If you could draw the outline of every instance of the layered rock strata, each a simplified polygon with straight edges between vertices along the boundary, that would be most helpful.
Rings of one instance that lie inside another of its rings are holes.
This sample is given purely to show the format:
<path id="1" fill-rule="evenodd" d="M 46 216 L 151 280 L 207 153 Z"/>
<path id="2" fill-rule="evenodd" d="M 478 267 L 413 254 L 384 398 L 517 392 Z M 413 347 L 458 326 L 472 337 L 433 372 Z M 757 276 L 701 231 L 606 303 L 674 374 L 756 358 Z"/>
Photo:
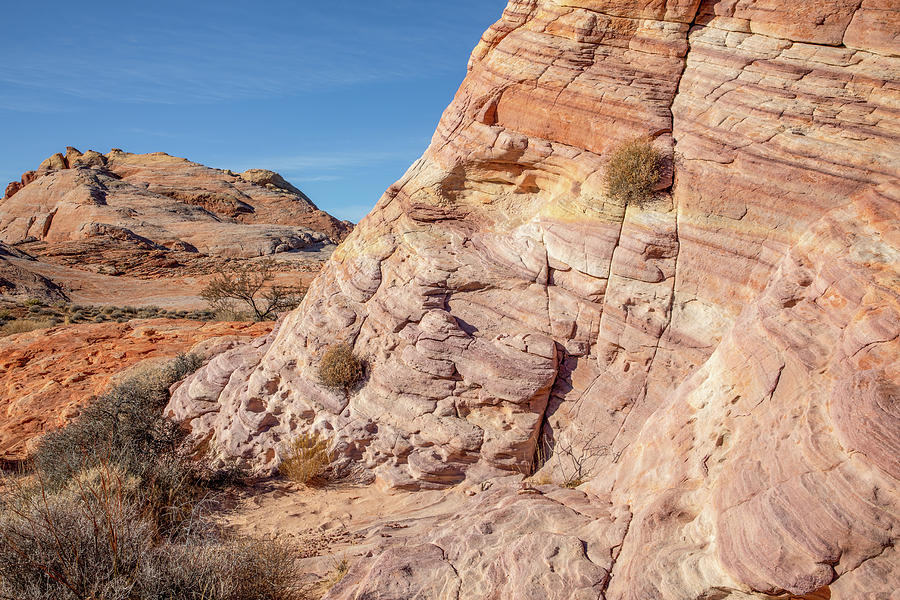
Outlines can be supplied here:
<path id="1" fill-rule="evenodd" d="M 338 249 L 302 304 L 270 338 L 219 356 L 178 390 L 167 410 L 190 424 L 199 439 L 212 435 L 222 453 L 243 458 L 265 470 L 278 465 L 280 444 L 302 431 L 317 429 L 332 438 L 343 461 L 364 465 L 383 484 L 410 488 L 436 487 L 521 472 L 583 484 L 596 503 L 627 514 L 628 527 L 609 527 L 612 564 L 598 563 L 587 595 L 621 599 L 745 598 L 791 594 L 813 598 L 890 598 L 900 586 L 897 546 L 898 514 L 900 275 L 900 115 L 898 7 L 881 1 L 783 3 L 730 1 L 514 0 L 474 50 L 467 76 L 426 151 Z M 617 143 L 647 135 L 666 158 L 656 199 L 643 205 L 622 205 L 604 194 L 604 165 Z M 400 597 L 367 573 L 406 563 L 408 578 L 465 572 L 471 560 L 442 546 L 413 568 L 406 548 L 361 565 L 337 597 Z M 368 380 L 351 394 L 334 392 L 317 382 L 317 360 L 334 341 L 348 341 L 369 362 Z M 554 574 L 553 561 L 532 567 Z"/>

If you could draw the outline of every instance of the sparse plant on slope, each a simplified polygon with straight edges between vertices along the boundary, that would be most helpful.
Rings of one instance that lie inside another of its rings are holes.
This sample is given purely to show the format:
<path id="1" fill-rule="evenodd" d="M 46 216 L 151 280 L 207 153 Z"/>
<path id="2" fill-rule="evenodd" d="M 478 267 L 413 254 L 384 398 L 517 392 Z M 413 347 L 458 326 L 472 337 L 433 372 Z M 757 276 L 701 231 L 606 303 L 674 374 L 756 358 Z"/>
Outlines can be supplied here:
<path id="1" fill-rule="evenodd" d="M 339 559 L 334 560 L 334 563 L 332 571 L 322 579 L 321 584 L 322 591 L 326 593 L 342 581 L 350 569 L 350 562 L 346 557 L 342 557 Z"/>
<path id="2" fill-rule="evenodd" d="M 599 432 L 589 434 L 570 433 L 569 438 L 550 440 L 542 435 L 535 452 L 535 471 L 541 470 L 541 476 L 532 475 L 532 481 L 544 483 L 554 480 L 563 487 L 576 488 L 598 474 L 597 470 L 602 458 L 610 454 L 609 446 L 601 442 Z M 547 470 L 548 468 L 555 474 L 551 477 Z"/>
<path id="3" fill-rule="evenodd" d="M 310 484 L 320 479 L 333 461 L 333 456 L 329 448 L 329 441 L 317 433 L 305 433 L 297 436 L 286 445 L 279 471 L 292 481 L 303 484 Z"/>
<path id="4" fill-rule="evenodd" d="M 285 286 L 272 284 L 277 273 L 275 259 L 267 259 L 259 262 L 248 262 L 228 270 L 224 269 L 214 276 L 200 294 L 213 310 L 223 313 L 236 313 L 243 307 L 249 308 L 254 319 L 258 321 L 273 319 L 280 313 L 297 307 L 301 301 L 306 291 L 303 286 Z"/>
<path id="5" fill-rule="evenodd" d="M 648 138 L 635 138 L 620 145 L 612 153 L 606 167 L 604 182 L 607 194 L 612 198 L 626 204 L 634 203 L 640 206 L 654 198 L 654 189 L 660 178 L 661 155 Z"/>
<path id="6" fill-rule="evenodd" d="M 348 391 L 360 381 L 364 374 L 365 366 L 362 360 L 354 354 L 352 349 L 347 343 L 341 343 L 329 346 L 321 358 L 318 371 L 320 380 L 326 387 Z"/>

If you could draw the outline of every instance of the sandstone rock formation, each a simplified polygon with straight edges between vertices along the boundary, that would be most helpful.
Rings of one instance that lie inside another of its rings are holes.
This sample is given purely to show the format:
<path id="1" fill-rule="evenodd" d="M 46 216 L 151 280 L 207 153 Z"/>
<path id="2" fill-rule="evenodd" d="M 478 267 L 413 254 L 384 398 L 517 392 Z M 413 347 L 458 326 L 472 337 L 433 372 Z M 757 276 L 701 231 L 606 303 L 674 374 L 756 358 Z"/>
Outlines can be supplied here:
<path id="1" fill-rule="evenodd" d="M 126 265 L 125 271 L 138 270 L 142 261 L 189 262 L 203 256 L 248 258 L 341 242 L 351 227 L 320 210 L 302 192 L 271 171 L 253 169 L 241 174 L 215 169 L 161 153 L 138 155 L 114 149 L 105 156 L 93 151 L 82 153 L 70 147 L 64 155 L 58 153 L 45 160 L 36 171 L 30 171 L 9 185 L 0 204 L 0 241 L 10 244 L 38 243 L 34 250 L 43 257 L 78 257 L 74 265 L 96 262 L 95 256 L 120 254 L 136 263 Z"/>
<path id="2" fill-rule="evenodd" d="M 35 261 L 34 257 L 0 242 L 0 295 L 12 297 L 36 298 L 46 301 L 52 301 L 64 300 L 68 297 L 58 284 L 27 267 L 29 263 Z"/>
<path id="3" fill-rule="evenodd" d="M 415 593 L 427 598 L 546 597 L 548 589 L 610 599 L 765 598 L 893 598 L 900 587 L 900 492 L 900 227 L 900 80 L 899 6 L 878 0 L 789 4 L 774 0 L 513 0 L 473 53 L 465 81 L 439 124 L 430 147 L 340 246 L 300 307 L 270 336 L 220 355 L 178 389 L 167 411 L 190 424 L 198 439 L 213 435 L 220 451 L 268 470 L 277 465 L 279 445 L 301 430 L 317 429 L 333 439 L 343 461 L 363 466 L 382 484 L 413 489 L 476 482 L 516 472 L 567 480 L 580 465 L 593 506 L 610 511 L 597 532 L 577 534 L 589 546 L 601 538 L 605 546 L 561 577 L 577 587 L 554 588 L 560 566 L 511 521 L 469 553 L 462 538 L 436 536 L 417 547 L 398 546 L 356 566 L 330 598 L 403 598 L 429 579 L 438 582 Z M 601 181 L 610 149 L 634 136 L 649 136 L 666 158 L 657 199 L 644 206 L 624 206 L 607 197 Z M 317 357 L 334 341 L 347 341 L 369 362 L 363 387 L 346 395 L 323 387 L 316 378 Z M 544 583 L 508 589 L 474 566 L 495 559 L 512 574 L 525 557 Z M 458 517 L 475 526 L 477 505 Z"/>
<path id="4" fill-rule="evenodd" d="M 147 361 L 173 357 L 180 353 L 192 351 L 204 356 L 221 352 L 242 341 L 267 333 L 272 324 L 253 323 L 205 322 L 161 319 L 111 323 L 69 325 L 0 338 L 0 412 L 3 416 L 0 432 L 0 463 L 24 459 L 30 445 L 40 434 L 66 423 L 93 396 L 103 391 L 114 376 Z"/>

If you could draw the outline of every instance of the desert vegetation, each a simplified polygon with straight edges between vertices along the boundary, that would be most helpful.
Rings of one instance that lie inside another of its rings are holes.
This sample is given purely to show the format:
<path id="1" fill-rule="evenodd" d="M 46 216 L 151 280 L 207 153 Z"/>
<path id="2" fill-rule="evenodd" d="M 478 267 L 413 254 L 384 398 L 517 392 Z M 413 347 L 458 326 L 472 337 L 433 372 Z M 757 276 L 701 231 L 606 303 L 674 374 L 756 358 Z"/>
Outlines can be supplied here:
<path id="1" fill-rule="evenodd" d="M 624 204 L 644 205 L 654 197 L 654 189 L 660 178 L 661 155 L 648 138 L 636 138 L 620 144 L 612 153 L 607 164 L 604 176 L 604 184 L 609 197 Z"/>
<path id="2" fill-rule="evenodd" d="M 302 484 L 308 484 L 320 481 L 331 464 L 333 459 L 328 440 L 317 433 L 305 433 L 297 436 L 284 446 L 282 461 L 279 467 L 280 473 L 290 480 Z"/>
<path id="3" fill-rule="evenodd" d="M 198 310 L 185 310 L 167 309 L 156 306 L 135 307 L 131 306 L 109 306 L 72 304 L 64 302 L 49 304 L 37 299 L 31 299 L 23 301 L 3 301 L 0 310 L 0 337 L 24 332 L 67 324 L 114 322 L 122 323 L 135 319 L 165 318 L 198 320 L 202 321 L 221 320 L 215 311 L 206 309 Z"/>
<path id="4" fill-rule="evenodd" d="M 599 433 L 577 433 L 567 439 L 556 439 L 542 434 L 539 438 L 535 451 L 533 466 L 534 471 L 530 477 L 532 483 L 543 484 L 555 483 L 565 488 L 576 488 L 599 474 L 598 468 L 602 460 L 610 454 L 609 446 L 601 442 Z"/>
<path id="5" fill-rule="evenodd" d="M 272 258 L 257 262 L 249 262 L 220 271 L 215 275 L 201 292 L 201 296 L 217 314 L 234 315 L 249 311 L 249 315 L 256 321 L 272 320 L 280 313 L 297 307 L 305 295 L 306 287 L 299 285 L 276 285 L 274 281 L 277 274 L 277 263 Z"/>
<path id="6" fill-rule="evenodd" d="M 182 431 L 161 414 L 171 385 L 199 366 L 196 358 L 183 355 L 161 368 L 146 371 L 119 383 L 93 402 L 69 425 L 44 437 L 37 449 L 30 473 L 4 481 L 0 512 L 0 598 L 23 600 L 157 600 L 170 599 L 225 600 L 307 599 L 312 588 L 299 576 L 292 550 L 278 542 L 236 538 L 223 534 L 206 517 L 211 491 L 221 478 L 202 461 L 192 460 L 182 450 Z"/>
<path id="7" fill-rule="evenodd" d="M 364 375 L 365 365 L 361 358 L 355 355 L 352 348 L 347 343 L 339 343 L 330 346 L 326 349 L 321 358 L 318 370 L 319 379 L 324 386 L 339 390 L 348 391 L 361 381 Z"/>

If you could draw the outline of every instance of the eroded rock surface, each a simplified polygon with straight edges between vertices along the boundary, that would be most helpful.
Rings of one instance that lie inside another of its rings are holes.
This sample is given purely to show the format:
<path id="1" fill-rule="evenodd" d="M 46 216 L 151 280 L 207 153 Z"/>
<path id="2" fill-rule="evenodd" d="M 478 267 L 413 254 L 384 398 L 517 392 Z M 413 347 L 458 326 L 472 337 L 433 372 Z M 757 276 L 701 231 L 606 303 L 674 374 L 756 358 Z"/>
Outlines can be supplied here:
<path id="1" fill-rule="evenodd" d="M 570 480 L 574 463 L 589 458 L 586 488 L 630 519 L 628 528 L 606 523 L 612 563 L 588 553 L 591 584 L 576 592 L 613 599 L 757 598 L 783 594 L 811 597 L 892 599 L 900 587 L 898 502 L 900 281 L 900 112 L 900 57 L 896 29 L 900 6 L 879 1 L 803 3 L 722 1 L 514 0 L 474 51 L 466 78 L 427 150 L 334 254 L 301 306 L 268 338 L 218 357 L 177 391 L 168 410 L 225 453 L 269 470 L 279 463 L 279 443 L 311 428 L 331 436 L 343 461 L 365 466 L 372 477 L 389 486 L 423 489 L 543 468 L 537 475 Z M 418 550 L 395 548 L 360 565 L 336 598 L 397 598 L 434 578 L 449 592 L 419 591 L 421 597 L 530 597 L 491 582 L 486 570 L 470 588 L 452 577 L 490 555 L 500 560 L 528 536 L 524 531 L 494 538 L 475 556 L 431 540 Z M 603 167 L 617 142 L 648 135 L 665 157 L 658 197 L 644 206 L 623 205 L 605 197 Z M 347 395 L 324 388 L 315 376 L 319 356 L 335 341 L 348 341 L 370 364 L 365 385 Z M 533 576 L 553 581 L 553 561 L 532 561 Z"/>

